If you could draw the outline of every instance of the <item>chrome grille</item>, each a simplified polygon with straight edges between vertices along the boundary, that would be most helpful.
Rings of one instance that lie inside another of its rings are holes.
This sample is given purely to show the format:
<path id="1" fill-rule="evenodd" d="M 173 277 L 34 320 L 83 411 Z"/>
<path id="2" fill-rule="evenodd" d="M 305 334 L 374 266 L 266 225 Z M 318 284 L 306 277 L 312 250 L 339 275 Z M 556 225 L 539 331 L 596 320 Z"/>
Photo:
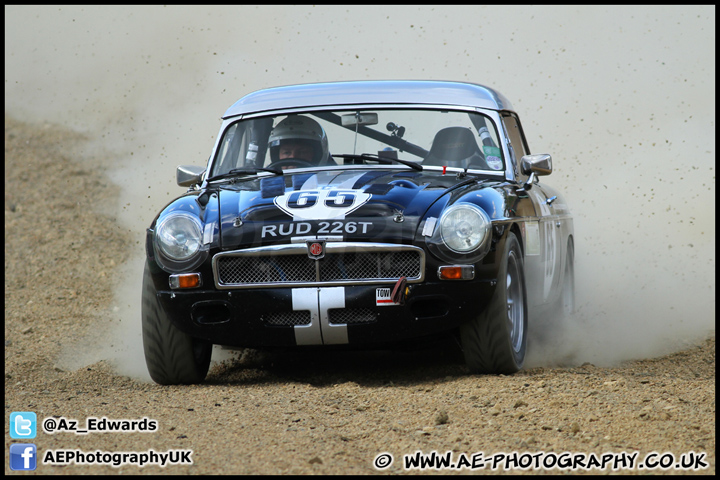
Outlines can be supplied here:
<path id="1" fill-rule="evenodd" d="M 408 277 L 418 277 L 420 264 L 417 251 L 402 251 L 398 252 L 353 252 L 337 255 L 327 255 L 326 261 L 320 261 L 320 281 L 326 282 L 339 280 L 358 279 L 397 279 L 403 276 Z"/>
<path id="2" fill-rule="evenodd" d="M 251 288 L 275 286 L 279 287 L 325 285 L 351 285 L 361 283 L 393 283 L 403 276 L 411 283 L 422 281 L 424 276 L 424 251 L 418 247 L 390 244 L 373 244 L 330 242 L 325 245 L 325 256 L 319 260 L 309 258 L 306 244 L 296 244 L 268 247 L 264 247 L 220 253 L 213 258 L 213 269 L 215 277 L 215 283 L 218 288 Z"/>
<path id="3" fill-rule="evenodd" d="M 245 257 L 225 257 L 217 263 L 218 273 L 221 282 L 228 284 L 252 284 L 286 282 L 306 282 L 313 281 L 316 276 L 314 262 L 305 256 L 305 258 L 295 255 L 264 257 L 259 256 Z"/>

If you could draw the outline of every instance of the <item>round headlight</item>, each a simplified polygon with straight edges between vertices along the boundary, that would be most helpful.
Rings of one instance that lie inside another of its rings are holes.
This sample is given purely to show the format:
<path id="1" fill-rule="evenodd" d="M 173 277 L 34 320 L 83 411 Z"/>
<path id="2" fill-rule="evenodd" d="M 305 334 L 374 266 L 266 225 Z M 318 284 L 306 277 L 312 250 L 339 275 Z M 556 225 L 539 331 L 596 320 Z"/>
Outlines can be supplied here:
<path id="1" fill-rule="evenodd" d="M 163 255 L 172 260 L 177 261 L 184 261 L 194 256 L 202 247 L 202 230 L 200 222 L 196 217 L 185 213 L 177 213 L 166 216 L 158 225 L 155 232 L 156 244 Z"/>
<path id="2" fill-rule="evenodd" d="M 477 206 L 470 204 L 457 204 L 446 211 L 443 215 L 440 221 L 441 237 L 445 245 L 454 252 L 459 253 L 469 253 L 474 251 L 480 247 L 489 235 L 490 227 L 490 222 L 486 214 Z"/>

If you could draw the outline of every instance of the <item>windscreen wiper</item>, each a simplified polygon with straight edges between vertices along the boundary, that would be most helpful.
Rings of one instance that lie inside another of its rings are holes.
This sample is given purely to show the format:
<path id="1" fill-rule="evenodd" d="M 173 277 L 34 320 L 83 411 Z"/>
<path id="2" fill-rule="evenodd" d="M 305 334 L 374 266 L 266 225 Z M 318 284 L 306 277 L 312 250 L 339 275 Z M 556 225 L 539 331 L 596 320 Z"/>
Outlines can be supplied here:
<path id="1" fill-rule="evenodd" d="M 267 172 L 272 173 L 276 175 L 284 175 L 283 170 L 278 169 L 258 167 L 256 168 L 239 168 L 233 169 L 226 173 L 218 175 L 208 179 L 208 181 L 214 181 L 224 179 L 231 177 L 236 177 L 240 175 L 249 175 L 256 174 L 260 172 Z"/>
<path id="2" fill-rule="evenodd" d="M 384 156 L 373 154 L 364 153 L 362 154 L 332 154 L 331 156 L 335 158 L 351 159 L 356 160 L 369 160 L 387 163 L 397 162 L 410 167 L 421 172 L 424 168 L 418 163 L 406 160 L 404 160 L 388 156 Z"/>

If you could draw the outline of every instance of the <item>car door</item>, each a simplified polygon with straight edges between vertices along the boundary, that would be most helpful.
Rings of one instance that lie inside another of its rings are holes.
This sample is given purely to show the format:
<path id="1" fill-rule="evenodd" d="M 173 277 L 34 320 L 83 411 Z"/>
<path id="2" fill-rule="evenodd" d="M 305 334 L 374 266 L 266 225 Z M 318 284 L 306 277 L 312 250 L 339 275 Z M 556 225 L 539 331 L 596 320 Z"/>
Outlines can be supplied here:
<path id="1" fill-rule="evenodd" d="M 560 252 L 561 244 L 559 240 L 558 217 L 554 210 L 552 196 L 548 196 L 540 183 L 535 183 L 526 189 L 526 193 L 532 202 L 535 210 L 535 217 L 527 220 L 524 226 L 526 237 L 525 260 L 529 299 L 530 303 L 535 305 L 551 301 L 553 292 L 560 280 Z M 526 182 L 528 178 L 519 167 L 520 158 L 530 153 L 519 119 L 515 113 L 504 111 L 501 115 L 517 180 L 520 183 Z"/>
<path id="2" fill-rule="evenodd" d="M 553 297 L 552 293 L 556 291 L 560 280 L 561 243 L 560 227 L 560 220 L 553 206 L 554 199 L 548 195 L 541 184 L 535 184 L 529 191 L 539 217 L 538 222 L 540 241 L 540 268 L 542 288 L 542 304 L 551 301 Z"/>

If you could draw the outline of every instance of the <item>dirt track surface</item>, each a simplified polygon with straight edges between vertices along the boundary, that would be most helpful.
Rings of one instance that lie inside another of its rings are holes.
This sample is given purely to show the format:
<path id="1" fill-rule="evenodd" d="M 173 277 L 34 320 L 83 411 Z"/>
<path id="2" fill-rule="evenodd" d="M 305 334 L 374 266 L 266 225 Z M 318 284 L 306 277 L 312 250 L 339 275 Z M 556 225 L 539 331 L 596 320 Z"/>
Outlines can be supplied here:
<path id="1" fill-rule="evenodd" d="M 418 451 L 461 454 L 512 452 L 639 453 L 638 462 L 650 453 L 703 453 L 708 468 L 697 473 L 715 474 L 715 337 L 693 347 L 664 357 L 633 362 L 612 369 L 588 365 L 560 368 L 534 368 L 512 376 L 471 376 L 451 349 L 436 348 L 413 352 L 356 352 L 286 355 L 250 352 L 242 358 L 213 366 L 204 385 L 168 388 L 118 375 L 104 360 L 69 372 L 58 364 L 58 358 L 71 342 L 97 328 L 112 300 L 114 271 L 131 255 L 130 236 L 117 226 L 111 212 L 120 191 L 91 162 L 75 162 L 83 137 L 48 125 L 27 125 L 5 118 L 5 458 L 12 443 L 35 443 L 41 458 L 50 450 L 69 449 L 110 452 L 192 450 L 192 465 L 145 466 L 38 465 L 37 474 L 343 474 L 403 473 L 402 456 Z M 39 425 L 47 417 L 75 418 L 83 428 L 88 417 L 115 419 L 156 419 L 158 430 L 144 433 L 45 434 Z M 9 414 L 20 411 L 36 412 L 40 431 L 34 440 L 16 440 L 9 437 Z M 392 454 L 395 463 L 378 472 L 372 462 L 382 451 Z M 538 473 L 534 470 L 499 470 L 495 473 Z M 650 473 L 682 473 L 681 469 L 657 470 Z M 579 473 L 612 473 L 610 468 Z M 475 473 L 494 473 L 489 467 Z M 5 474 L 12 473 L 6 460 Z"/>

